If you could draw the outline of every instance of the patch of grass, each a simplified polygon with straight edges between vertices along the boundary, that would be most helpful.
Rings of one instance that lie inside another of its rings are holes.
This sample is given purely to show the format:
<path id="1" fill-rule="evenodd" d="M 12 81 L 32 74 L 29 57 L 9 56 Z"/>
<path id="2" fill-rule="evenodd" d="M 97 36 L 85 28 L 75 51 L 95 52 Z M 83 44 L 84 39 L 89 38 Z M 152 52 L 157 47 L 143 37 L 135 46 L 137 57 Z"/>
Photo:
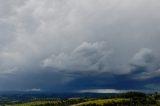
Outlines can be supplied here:
<path id="1" fill-rule="evenodd" d="M 57 104 L 57 105 L 61 103 L 60 101 L 31 101 L 33 102 L 20 103 L 14 104 L 4 105 L 7 106 L 33 106 L 40 105 L 51 104 L 55 104 L 53 105 Z"/>
<path id="2" fill-rule="evenodd" d="M 121 98 L 115 98 L 113 99 L 102 99 L 90 101 L 85 102 L 77 104 L 71 105 L 72 106 L 83 106 L 96 104 L 97 105 L 102 105 L 103 106 L 103 104 L 114 104 L 125 103 L 129 103 L 130 100 L 129 99 Z"/>

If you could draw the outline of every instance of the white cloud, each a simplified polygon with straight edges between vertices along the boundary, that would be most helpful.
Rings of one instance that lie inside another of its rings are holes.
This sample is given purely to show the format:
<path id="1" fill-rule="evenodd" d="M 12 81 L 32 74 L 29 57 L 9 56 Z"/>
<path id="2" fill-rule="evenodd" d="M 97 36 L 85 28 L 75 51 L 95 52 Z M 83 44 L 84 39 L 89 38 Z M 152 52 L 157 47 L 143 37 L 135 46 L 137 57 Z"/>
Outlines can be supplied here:
<path id="1" fill-rule="evenodd" d="M 110 89 L 92 89 L 88 90 L 82 90 L 78 92 L 83 93 L 124 93 L 134 91 L 140 91 L 138 90 L 124 90 Z"/>
<path id="2" fill-rule="evenodd" d="M 30 92 L 30 91 L 34 92 L 38 92 L 43 91 L 39 88 L 31 88 L 33 89 L 28 89 L 24 91 Z"/>

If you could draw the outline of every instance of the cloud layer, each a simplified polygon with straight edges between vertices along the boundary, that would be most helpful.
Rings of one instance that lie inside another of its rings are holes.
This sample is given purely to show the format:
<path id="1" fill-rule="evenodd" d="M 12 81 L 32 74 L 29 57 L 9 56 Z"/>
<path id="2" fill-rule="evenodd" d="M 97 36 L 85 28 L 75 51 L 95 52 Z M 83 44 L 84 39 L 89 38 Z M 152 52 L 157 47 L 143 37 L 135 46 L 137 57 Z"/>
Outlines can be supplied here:
<path id="1" fill-rule="evenodd" d="M 160 36 L 160 15 L 158 11 L 160 8 L 160 2 L 156 0 L 120 0 L 122 1 L 116 0 L 83 0 L 79 1 L 75 0 L 21 0 L 14 0 L 14 2 L 10 0 L 0 0 L 0 85 L 3 86 L 0 90 L 8 89 L 32 89 L 34 88 L 51 90 L 55 89 L 57 90 L 63 86 L 65 90 L 71 90 L 87 88 L 99 88 L 112 89 L 123 88 L 117 83 L 125 83 L 124 88 L 133 89 L 135 84 L 140 86 L 134 89 L 152 89 L 150 85 L 155 86 L 160 79 L 160 48 L 159 44 Z M 80 85 L 76 85 L 77 81 Z M 27 79 L 31 76 L 30 80 Z M 86 82 L 82 80 L 83 78 Z"/>
<path id="2" fill-rule="evenodd" d="M 109 62 L 109 56 L 111 53 L 112 52 L 108 50 L 107 52 L 106 47 L 106 45 L 105 44 L 101 42 L 102 43 L 94 43 L 92 44 L 90 43 L 85 42 L 83 43 L 68 54 L 62 53 L 58 54 L 57 56 L 53 55 L 50 57 L 49 57 L 43 61 L 43 66 L 46 67 L 52 67 L 58 70 L 75 71 L 89 71 L 102 72 L 109 71 L 109 65 L 108 60 Z"/>

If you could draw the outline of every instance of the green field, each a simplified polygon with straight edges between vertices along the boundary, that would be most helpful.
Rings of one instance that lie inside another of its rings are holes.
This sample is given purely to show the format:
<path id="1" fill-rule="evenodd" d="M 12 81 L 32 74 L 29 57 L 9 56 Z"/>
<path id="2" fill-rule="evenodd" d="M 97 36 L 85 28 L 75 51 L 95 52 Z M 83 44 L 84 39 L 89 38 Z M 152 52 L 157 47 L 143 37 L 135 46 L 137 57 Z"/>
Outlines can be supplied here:
<path id="1" fill-rule="evenodd" d="M 82 97 L 72 98 L 59 99 L 45 98 L 38 98 L 26 101 L 11 101 L 7 103 L 3 104 L 0 105 L 1 106 L 160 106 L 160 95 L 156 94 L 147 94 L 147 95 L 143 93 L 133 92 L 129 92 L 131 93 L 121 94 L 117 95 L 108 97 L 109 96 L 103 97 L 105 96 L 93 98 L 89 97 L 85 97 L 81 98 Z"/>
<path id="2" fill-rule="evenodd" d="M 34 106 L 47 105 L 52 104 L 53 105 L 57 105 L 61 103 L 60 101 L 33 101 L 24 103 L 19 103 L 4 105 L 7 106 Z"/>
<path id="3" fill-rule="evenodd" d="M 126 98 L 114 98 L 112 99 L 103 99 L 89 100 L 89 98 L 87 102 L 87 99 L 84 99 L 85 102 L 81 101 L 78 100 L 80 99 L 71 99 L 60 101 L 62 100 L 53 100 L 47 101 L 49 100 L 43 101 L 38 101 L 40 100 L 27 102 L 21 103 L 6 104 L 1 106 L 160 106 L 160 100 L 157 100 L 156 104 L 143 104 L 145 105 L 141 104 L 131 105 L 130 99 Z"/>
<path id="4" fill-rule="evenodd" d="M 97 104 L 95 105 L 99 106 L 103 106 L 103 104 L 109 104 L 107 105 L 112 104 L 114 103 L 114 104 L 129 103 L 129 99 L 122 98 L 106 99 L 98 99 L 96 100 L 84 99 L 85 102 L 81 101 L 78 101 L 80 100 L 75 98 L 75 99 L 70 98 L 72 99 L 69 98 L 69 99 L 65 101 L 60 101 L 58 100 L 54 101 L 56 100 L 50 101 L 32 101 L 24 103 L 19 103 L 4 105 L 7 106 L 64 106 L 62 105 L 69 106 L 85 106 Z"/>
<path id="5" fill-rule="evenodd" d="M 127 103 L 125 104 L 129 103 L 129 99 L 121 98 L 116 98 L 112 99 L 102 99 L 90 101 L 85 102 L 77 104 L 71 105 L 72 106 L 83 106 L 94 105 L 98 106 L 96 105 L 101 106 L 105 105 L 109 104 L 107 105 L 112 104 L 116 104 Z"/>

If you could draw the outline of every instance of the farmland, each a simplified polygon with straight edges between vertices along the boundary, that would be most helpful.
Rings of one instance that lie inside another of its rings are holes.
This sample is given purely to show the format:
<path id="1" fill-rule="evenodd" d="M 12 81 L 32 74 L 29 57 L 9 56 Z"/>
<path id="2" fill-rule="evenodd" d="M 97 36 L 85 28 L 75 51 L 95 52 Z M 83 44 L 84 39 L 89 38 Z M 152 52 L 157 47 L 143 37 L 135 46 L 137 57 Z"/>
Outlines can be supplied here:
<path id="1" fill-rule="evenodd" d="M 60 98 L 33 98 L 29 100 L 11 101 L 9 101 L 5 103 L 1 103 L 1 105 L 0 106 L 160 106 L 160 98 L 159 94 L 147 94 L 136 92 L 130 92 L 128 93 L 122 94 L 118 94 L 110 96 L 105 96 L 91 97 L 78 97 Z"/>

